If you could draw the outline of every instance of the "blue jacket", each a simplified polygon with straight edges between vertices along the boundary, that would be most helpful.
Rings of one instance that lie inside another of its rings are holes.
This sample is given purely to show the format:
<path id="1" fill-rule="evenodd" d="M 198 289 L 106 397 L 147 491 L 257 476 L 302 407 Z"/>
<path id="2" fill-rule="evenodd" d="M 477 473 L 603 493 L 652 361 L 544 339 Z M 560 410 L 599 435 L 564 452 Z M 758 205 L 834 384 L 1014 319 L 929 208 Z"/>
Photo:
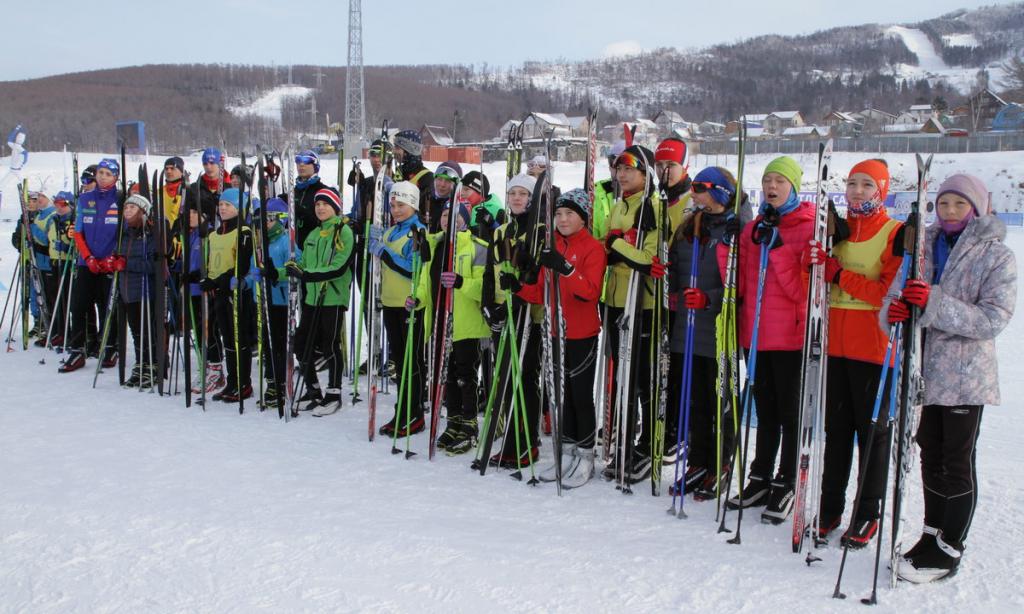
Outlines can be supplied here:
<path id="1" fill-rule="evenodd" d="M 269 242 L 269 255 L 274 267 L 278 270 L 278 281 L 272 283 L 269 297 L 271 306 L 288 306 L 288 280 L 283 266 L 289 259 L 289 234 L 286 230 L 279 231 L 276 235 L 272 232 Z M 254 261 L 249 273 L 254 281 L 258 283 L 261 279 L 261 274 Z M 255 299 L 255 282 L 252 287 Z M 270 266 L 269 262 L 264 266 Z"/>
<path id="2" fill-rule="evenodd" d="M 106 258 L 114 253 L 117 243 L 117 226 L 119 199 L 118 191 L 113 188 L 103 191 L 98 188 L 80 195 L 77 202 L 75 226 L 75 234 L 83 237 L 89 253 L 79 253 L 78 264 L 84 267 L 86 255 L 90 255 L 98 259 Z"/>
<path id="3" fill-rule="evenodd" d="M 148 223 L 136 228 L 125 225 L 124 234 L 123 254 L 126 258 L 125 270 L 118 276 L 119 290 L 122 302 L 129 304 L 141 302 L 144 292 L 152 300 L 155 296 L 155 267 L 157 242 L 154 236 L 152 227 Z"/>
<path id="4" fill-rule="evenodd" d="M 42 271 L 51 271 L 51 263 L 49 253 L 49 237 L 47 231 L 50 222 L 50 218 L 54 216 L 56 211 L 55 207 L 50 206 L 36 213 L 30 224 L 30 232 L 32 239 L 32 245 L 36 266 Z"/>

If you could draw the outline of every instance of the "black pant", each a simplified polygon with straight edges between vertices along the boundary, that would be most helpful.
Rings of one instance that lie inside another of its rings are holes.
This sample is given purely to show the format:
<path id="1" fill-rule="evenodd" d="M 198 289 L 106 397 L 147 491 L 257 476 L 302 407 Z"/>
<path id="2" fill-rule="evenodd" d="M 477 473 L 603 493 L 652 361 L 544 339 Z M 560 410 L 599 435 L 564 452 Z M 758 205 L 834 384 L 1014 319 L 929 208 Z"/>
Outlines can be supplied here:
<path id="1" fill-rule="evenodd" d="M 288 306 L 268 304 L 266 318 L 262 335 L 262 356 L 264 376 L 267 380 L 276 384 L 280 387 L 284 385 L 286 381 L 287 329 L 288 323 Z"/>
<path id="2" fill-rule="evenodd" d="M 771 480 L 775 472 L 775 464 L 781 441 L 781 456 L 779 460 L 777 479 L 791 483 L 795 482 L 797 452 L 799 443 L 797 429 L 799 405 L 799 375 L 802 364 L 801 351 L 761 351 L 757 353 L 754 394 L 757 420 L 757 427 L 755 457 L 750 467 L 750 473 Z"/>
<path id="3" fill-rule="evenodd" d="M 593 448 L 596 440 L 596 423 L 593 390 L 598 359 L 597 352 L 598 336 L 589 338 L 565 341 L 565 383 L 562 416 L 562 432 L 564 441 L 585 449 Z"/>
<path id="4" fill-rule="evenodd" d="M 153 324 L 159 321 L 151 311 L 148 315 L 148 323 L 143 317 L 142 311 L 144 302 L 126 303 L 122 302 L 121 307 L 124 311 L 128 326 L 133 337 L 133 343 L 134 355 L 136 364 L 146 364 L 155 365 L 157 361 L 153 353 L 155 346 L 153 336 L 155 332 Z M 152 310 L 153 302 L 149 301 L 145 308 Z"/>
<path id="5" fill-rule="evenodd" d="M 69 286 L 71 279 L 74 266 L 70 264 L 64 271 L 62 263 L 57 263 L 57 271 L 54 277 L 56 284 L 54 298 L 52 324 L 51 329 L 49 333 L 51 338 L 64 335 L 65 321 L 70 299 L 69 296 L 72 289 Z M 56 294 L 60 294 L 59 302 L 57 302 Z M 63 271 L 63 280 L 60 272 Z"/>
<path id="6" fill-rule="evenodd" d="M 638 419 L 641 424 L 641 432 L 639 441 L 636 445 L 636 450 L 643 455 L 649 455 L 652 427 L 650 415 L 652 384 L 652 368 L 657 362 L 657 357 L 653 356 L 651 340 L 652 310 L 642 310 L 638 340 L 631 349 L 631 363 L 633 367 L 626 396 L 629 400 L 627 409 L 628 413 L 625 421 L 627 432 L 620 441 L 634 441 Z M 607 306 L 607 320 L 604 325 L 615 364 L 615 370 L 613 374 L 612 395 L 620 395 L 618 376 L 621 361 L 620 350 L 619 320 L 625 309 Z M 613 402 L 613 424 L 618 423 L 617 404 Z"/>
<path id="7" fill-rule="evenodd" d="M 531 322 L 528 310 L 525 317 L 530 330 L 520 371 L 526 414 L 526 424 L 523 425 L 521 416 L 518 412 L 513 416 L 512 412 L 516 405 L 511 401 L 514 389 L 511 379 L 502 405 L 508 408 L 508 427 L 502 446 L 502 455 L 511 458 L 516 457 L 517 435 L 521 452 L 526 445 L 527 437 L 531 447 L 537 447 L 539 442 L 538 426 L 541 413 L 541 394 L 542 328 L 541 324 Z M 517 339 L 517 345 L 521 345 L 523 339 Z M 519 360 L 516 355 L 512 360 Z M 517 424 L 517 429 L 510 428 Z"/>
<path id="8" fill-rule="evenodd" d="M 207 363 L 220 363 L 223 359 L 223 351 L 221 341 L 217 331 L 217 320 L 213 298 L 206 294 L 190 297 L 191 304 L 190 325 L 196 345 L 201 348 L 203 319 L 202 304 L 204 297 L 207 302 L 208 315 L 207 328 Z"/>
<path id="9" fill-rule="evenodd" d="M 878 393 L 881 365 L 843 358 L 829 357 L 826 402 L 824 467 L 822 482 L 821 516 L 827 518 L 841 515 L 845 507 L 845 496 L 851 471 L 854 440 L 856 435 L 860 467 L 864 468 L 865 448 L 868 441 L 874 404 Z M 889 457 L 887 421 L 889 389 L 887 384 L 884 390 L 870 455 L 863 481 L 861 500 L 855 521 L 865 521 L 879 518 L 880 502 L 885 488 Z"/>
<path id="10" fill-rule="evenodd" d="M 916 437 L 920 450 L 925 509 L 925 525 L 941 530 L 945 541 L 961 549 L 968 535 L 977 501 L 976 447 L 984 406 L 949 406 L 927 405 L 922 410 Z"/>
<path id="11" fill-rule="evenodd" d="M 307 387 L 320 388 L 316 370 L 313 350 L 318 350 L 328 363 L 328 389 L 340 392 L 343 365 L 340 342 L 340 333 L 346 309 L 340 306 L 329 306 L 323 305 L 319 307 L 303 304 L 300 323 L 295 334 L 295 349 L 302 363 L 303 375 Z"/>
<path id="12" fill-rule="evenodd" d="M 92 274 L 86 266 L 79 265 L 71 297 L 71 316 L 70 339 L 66 346 L 72 349 L 85 351 L 87 331 L 90 327 L 89 322 L 94 319 L 97 311 L 99 315 L 99 323 L 103 322 L 106 316 L 111 284 L 111 277 L 105 274 Z M 116 347 L 117 328 L 112 322 L 108 340 L 108 347 Z M 97 348 L 100 341 L 97 337 L 95 341 Z M 103 334 L 100 329 L 98 333 Z"/>
<path id="13" fill-rule="evenodd" d="M 388 355 L 399 374 L 400 384 L 403 396 L 407 395 L 410 400 L 408 423 L 423 417 L 424 385 L 424 329 L 422 313 L 417 313 L 413 331 L 413 338 L 411 344 L 411 379 L 405 378 L 403 370 L 408 333 L 408 312 L 402 307 L 383 307 L 383 320 L 388 342 Z M 399 410 L 403 412 L 403 420 L 405 414 L 401 399 L 396 399 L 395 409 L 397 418 Z M 396 424 L 403 424 L 399 419 Z"/>
<path id="14" fill-rule="evenodd" d="M 246 308 L 246 301 L 239 300 L 238 329 L 236 336 L 234 316 L 235 310 L 234 291 L 218 289 L 215 293 L 214 300 L 217 324 L 224 349 L 225 361 L 228 375 L 227 380 L 228 389 L 241 389 L 247 386 L 251 386 L 251 368 L 252 356 L 248 344 L 248 338 L 246 334 L 247 321 L 254 316 Z M 237 292 L 241 295 L 245 290 L 240 288 Z"/>
<path id="15" fill-rule="evenodd" d="M 480 365 L 480 339 L 464 339 L 452 342 L 452 350 L 449 360 L 446 385 L 446 404 L 449 418 L 458 417 L 468 420 L 474 420 L 479 410 L 478 387 L 478 372 Z"/>
<path id="16" fill-rule="evenodd" d="M 718 433 L 719 421 L 715 419 L 718 411 L 717 374 L 717 362 L 714 358 L 694 355 L 692 361 L 689 428 L 688 438 L 689 446 L 687 461 L 690 466 L 714 469 L 718 455 Z M 678 437 L 678 425 L 684 362 L 684 354 L 672 353 L 670 362 L 669 401 L 666 411 L 666 446 L 674 445 Z M 722 402 L 721 431 L 723 460 L 732 448 L 735 431 L 733 414 L 727 397 Z"/>

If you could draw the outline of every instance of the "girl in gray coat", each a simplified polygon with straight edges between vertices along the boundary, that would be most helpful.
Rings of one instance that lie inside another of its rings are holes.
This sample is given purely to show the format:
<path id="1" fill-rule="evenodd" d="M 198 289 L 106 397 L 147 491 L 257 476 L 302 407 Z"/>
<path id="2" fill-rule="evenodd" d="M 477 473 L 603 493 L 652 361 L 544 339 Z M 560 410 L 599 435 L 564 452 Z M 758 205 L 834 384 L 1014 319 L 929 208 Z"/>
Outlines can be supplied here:
<path id="1" fill-rule="evenodd" d="M 1016 296 L 1016 267 L 1014 254 L 1004 243 L 1006 226 L 992 214 L 988 190 L 979 178 L 959 173 L 947 179 L 940 187 L 937 199 L 938 222 L 927 228 L 925 264 L 921 280 L 908 280 L 899 299 L 893 299 L 888 309 L 888 323 L 900 322 L 909 316 L 908 303 L 923 308 L 919 321 L 925 333 L 923 350 L 924 404 L 916 437 L 920 449 L 924 504 L 924 529 L 920 540 L 902 556 L 898 570 L 900 578 L 915 583 L 929 582 L 956 574 L 977 502 L 976 447 L 983 406 L 1000 404 L 994 339 L 1008 323 L 1014 311 Z"/>

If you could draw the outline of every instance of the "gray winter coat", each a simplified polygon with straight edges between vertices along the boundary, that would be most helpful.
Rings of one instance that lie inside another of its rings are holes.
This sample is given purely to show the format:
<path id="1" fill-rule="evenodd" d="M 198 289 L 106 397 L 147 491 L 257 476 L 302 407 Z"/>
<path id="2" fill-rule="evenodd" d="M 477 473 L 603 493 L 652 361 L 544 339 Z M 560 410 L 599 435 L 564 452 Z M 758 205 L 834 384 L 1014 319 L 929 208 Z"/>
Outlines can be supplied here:
<path id="1" fill-rule="evenodd" d="M 702 216 L 702 234 L 704 238 L 698 248 L 697 287 L 708 295 L 708 308 L 695 312 L 694 355 L 714 358 L 716 354 L 716 319 L 721 309 L 724 287 L 716 253 L 716 247 L 724 235 L 726 219 L 732 214 L 731 209 L 724 213 L 715 215 L 705 212 Z M 687 319 L 682 294 L 690 285 L 690 271 L 693 252 L 693 242 L 681 237 L 672 244 L 670 259 L 669 291 L 677 295 L 677 311 L 673 316 L 673 326 L 670 351 L 681 354 L 685 352 Z M 741 227 L 751 220 L 753 215 L 749 202 L 744 198 L 740 208 L 740 223 Z"/>
<path id="2" fill-rule="evenodd" d="M 1003 243 L 1007 228 L 996 216 L 978 217 L 969 223 L 950 253 L 939 283 L 933 285 L 920 323 L 926 332 L 922 368 L 925 381 L 924 401 L 925 405 L 998 405 L 1000 401 L 997 360 L 994 339 L 1005 327 L 1013 315 L 1016 299 L 1016 266 L 1014 253 Z M 938 224 L 934 224 L 926 229 L 926 251 L 924 279 L 933 279 L 933 247 L 939 234 Z M 885 330 L 888 304 L 898 293 L 897 279 L 880 313 Z"/>

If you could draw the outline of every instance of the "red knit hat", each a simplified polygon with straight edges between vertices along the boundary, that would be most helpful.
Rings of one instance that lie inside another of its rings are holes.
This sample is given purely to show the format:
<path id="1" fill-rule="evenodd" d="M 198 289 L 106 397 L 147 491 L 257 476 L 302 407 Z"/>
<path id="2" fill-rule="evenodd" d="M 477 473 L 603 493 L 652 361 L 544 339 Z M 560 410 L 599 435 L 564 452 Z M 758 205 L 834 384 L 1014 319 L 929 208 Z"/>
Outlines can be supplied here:
<path id="1" fill-rule="evenodd" d="M 328 204 L 333 208 L 337 214 L 341 213 L 342 204 L 339 196 L 333 189 L 327 188 L 322 188 L 314 195 L 314 203 L 320 201 L 326 202 Z"/>
<path id="2" fill-rule="evenodd" d="M 874 159 L 869 159 L 856 164 L 850 171 L 849 176 L 860 173 L 870 176 L 875 183 L 878 189 L 880 201 L 884 201 L 887 195 L 890 184 L 890 175 L 888 167 L 881 161 Z"/>
<path id="3" fill-rule="evenodd" d="M 669 161 L 677 163 L 685 167 L 688 167 L 688 148 L 684 141 L 674 138 L 668 138 L 659 143 L 655 153 L 655 162 L 662 161 Z"/>

